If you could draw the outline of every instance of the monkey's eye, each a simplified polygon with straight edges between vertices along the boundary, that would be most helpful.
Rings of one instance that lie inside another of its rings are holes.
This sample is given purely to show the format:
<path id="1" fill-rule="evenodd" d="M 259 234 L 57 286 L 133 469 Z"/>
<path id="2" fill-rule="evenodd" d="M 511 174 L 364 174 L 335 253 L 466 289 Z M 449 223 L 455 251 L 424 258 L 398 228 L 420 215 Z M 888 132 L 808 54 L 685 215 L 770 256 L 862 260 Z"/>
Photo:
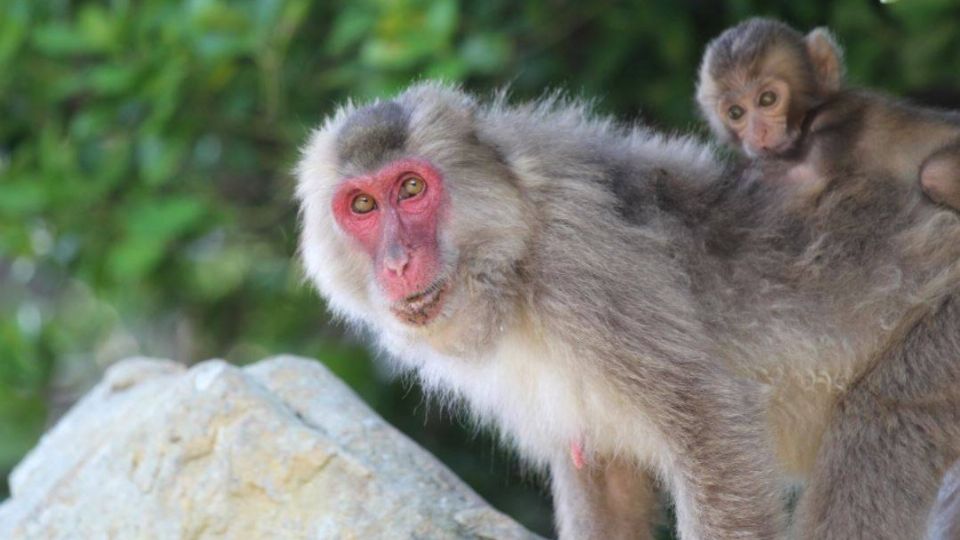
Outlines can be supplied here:
<path id="1" fill-rule="evenodd" d="M 728 117 L 732 120 L 736 121 L 740 119 L 744 116 L 745 112 L 744 108 L 738 105 L 733 105 L 727 110 Z"/>
<path id="2" fill-rule="evenodd" d="M 375 200 L 369 195 L 361 193 L 354 197 L 351 203 L 351 208 L 354 213 L 361 214 L 365 214 L 375 209 L 377 205 Z"/>
<path id="3" fill-rule="evenodd" d="M 409 175 L 403 180 L 399 196 L 399 200 L 407 199 L 418 195 L 424 191 L 425 187 L 425 183 L 421 177 L 414 175 Z"/>
<path id="4" fill-rule="evenodd" d="M 773 105 L 777 102 L 778 98 L 777 94 L 774 92 L 769 90 L 762 93 L 759 97 L 758 101 L 758 105 L 762 107 L 769 107 Z"/>

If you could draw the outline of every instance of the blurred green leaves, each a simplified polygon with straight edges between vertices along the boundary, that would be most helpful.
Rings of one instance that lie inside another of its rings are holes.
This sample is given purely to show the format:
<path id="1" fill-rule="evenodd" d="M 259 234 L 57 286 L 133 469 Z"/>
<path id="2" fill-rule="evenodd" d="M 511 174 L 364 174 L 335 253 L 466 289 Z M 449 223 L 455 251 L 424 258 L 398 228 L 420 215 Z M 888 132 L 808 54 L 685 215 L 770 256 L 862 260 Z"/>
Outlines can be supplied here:
<path id="1" fill-rule="evenodd" d="M 272 1 L 236 2 L 41 2 L 1 0 L 0 17 L 0 441 L 0 471 L 6 471 L 34 443 L 47 417 L 89 384 L 106 364 L 128 354 L 146 353 L 192 361 L 239 351 L 233 361 L 250 361 L 271 351 L 303 349 L 314 352 L 339 334 L 323 330 L 326 318 L 318 301 L 300 283 L 292 262 L 294 229 L 287 171 L 305 127 L 301 118 L 282 120 L 286 51 L 310 11 L 310 2 Z M 247 313 L 281 313 L 295 296 L 303 309 L 269 325 Z"/>
<path id="2" fill-rule="evenodd" d="M 157 265 L 168 251 L 173 241 L 180 237 L 187 236 L 188 232 L 200 223 L 205 214 L 201 201 L 185 197 L 145 201 L 132 204 L 118 217 L 123 223 L 123 238 L 111 248 L 109 262 L 111 273 L 119 282 L 135 282 L 141 279 Z"/>
<path id="3" fill-rule="evenodd" d="M 406 69 L 413 67 L 419 62 L 432 57 L 438 52 L 442 54 L 449 50 L 458 19 L 458 7 L 455 0 L 431 1 L 383 1 L 375 3 L 380 12 L 373 37 L 365 42 L 361 50 L 360 59 L 371 68 L 391 70 Z"/>
<path id="4" fill-rule="evenodd" d="M 415 418 L 403 387 L 384 382 L 364 349 L 329 321 L 316 295 L 304 286 L 295 262 L 296 230 L 290 171 L 308 130 L 345 98 L 365 99 L 386 95 L 421 77 L 442 77 L 481 92 L 508 85 L 518 98 L 530 98 L 557 86 L 600 99 L 600 109 L 669 128 L 695 127 L 692 103 L 693 81 L 703 44 L 727 26 L 751 14 L 777 15 L 803 29 L 830 24 L 845 46 L 852 80 L 898 92 L 949 88 L 944 103 L 959 107 L 960 9 L 952 0 L 913 0 L 885 6 L 866 0 L 768 3 L 756 0 L 688 1 L 438 0 L 0 0 L 0 475 L 4 475 L 52 419 L 111 362 L 130 354 L 150 354 L 192 362 L 217 355 L 242 364 L 284 350 L 322 358 L 381 412 L 451 464 L 483 494 L 545 531 L 549 517 L 536 498 L 507 492 L 504 466 L 491 476 L 489 458 L 461 448 L 466 437 L 456 426 Z"/>

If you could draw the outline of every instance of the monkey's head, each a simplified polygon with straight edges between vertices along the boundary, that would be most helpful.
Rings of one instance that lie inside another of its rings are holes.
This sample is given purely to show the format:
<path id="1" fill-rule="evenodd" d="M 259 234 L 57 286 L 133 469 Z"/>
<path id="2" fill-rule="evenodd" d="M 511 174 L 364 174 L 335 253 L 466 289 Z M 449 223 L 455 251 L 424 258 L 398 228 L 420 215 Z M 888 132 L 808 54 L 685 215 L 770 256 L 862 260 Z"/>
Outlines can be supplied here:
<path id="1" fill-rule="evenodd" d="M 806 114 L 822 100 L 840 89 L 842 78 L 841 50 L 827 30 L 819 27 L 805 36 L 783 23 L 771 19 L 753 18 L 727 30 L 709 44 L 700 68 L 697 97 L 701 110 L 716 135 L 752 157 L 787 152 L 797 143 Z"/>
<path id="2" fill-rule="evenodd" d="M 525 205 L 512 175 L 495 148 L 485 142 L 474 121 L 476 104 L 462 93 L 432 83 L 415 86 L 393 99 L 359 107 L 345 106 L 312 135 L 296 171 L 303 219 L 301 250 L 307 272 L 334 312 L 350 321 L 367 323 L 390 339 L 411 338 L 478 344 L 484 340 L 483 331 L 501 326 L 511 310 L 531 230 Z M 472 326 L 475 330 L 468 340 L 458 333 L 469 333 Z"/>

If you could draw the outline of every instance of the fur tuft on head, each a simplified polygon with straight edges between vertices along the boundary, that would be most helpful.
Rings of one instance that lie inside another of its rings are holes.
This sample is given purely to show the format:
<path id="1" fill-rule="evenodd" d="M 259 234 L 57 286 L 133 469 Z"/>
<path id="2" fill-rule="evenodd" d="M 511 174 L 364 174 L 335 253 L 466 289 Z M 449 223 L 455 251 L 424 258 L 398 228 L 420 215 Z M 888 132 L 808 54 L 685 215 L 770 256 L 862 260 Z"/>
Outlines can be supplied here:
<path id="1" fill-rule="evenodd" d="M 335 189 L 345 179 L 367 176 L 387 165 L 412 159 L 427 161 L 444 179 L 444 206 L 439 218 L 444 222 L 437 232 L 442 276 L 456 276 L 450 301 L 445 302 L 440 319 L 448 318 L 465 304 L 487 306 L 487 310 L 474 308 L 469 316 L 484 322 L 504 316 L 531 233 L 529 222 L 510 172 L 504 166 L 498 148 L 486 141 L 474 121 L 479 109 L 474 99 L 455 87 L 429 82 L 414 85 L 391 100 L 379 100 L 364 106 L 348 104 L 334 113 L 311 135 L 296 169 L 298 180 L 297 194 L 302 210 L 301 253 L 307 273 L 328 300 L 331 311 L 350 322 L 389 322 L 390 331 L 405 336 L 442 333 L 443 323 L 420 329 L 407 326 L 389 317 L 390 307 L 372 274 L 369 258 L 354 246 L 355 240 L 338 226 L 330 210 Z"/>

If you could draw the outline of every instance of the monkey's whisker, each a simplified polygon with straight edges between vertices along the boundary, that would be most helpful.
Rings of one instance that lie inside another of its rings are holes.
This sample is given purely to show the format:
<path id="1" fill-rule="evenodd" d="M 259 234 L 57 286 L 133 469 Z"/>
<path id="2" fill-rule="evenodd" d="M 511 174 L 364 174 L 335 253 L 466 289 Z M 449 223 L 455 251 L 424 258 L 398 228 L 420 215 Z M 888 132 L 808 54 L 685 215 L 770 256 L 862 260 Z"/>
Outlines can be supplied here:
<path id="1" fill-rule="evenodd" d="M 422 291 L 408 296 L 395 304 L 406 303 L 410 303 L 415 302 L 436 292 L 441 288 L 442 288 L 445 282 L 444 280 L 438 280 Z"/>
<path id="2" fill-rule="evenodd" d="M 392 304 L 390 309 L 398 317 L 412 324 L 423 325 L 433 319 L 439 312 L 447 287 L 447 282 L 444 278 L 435 282 L 422 291 L 409 296 Z"/>

